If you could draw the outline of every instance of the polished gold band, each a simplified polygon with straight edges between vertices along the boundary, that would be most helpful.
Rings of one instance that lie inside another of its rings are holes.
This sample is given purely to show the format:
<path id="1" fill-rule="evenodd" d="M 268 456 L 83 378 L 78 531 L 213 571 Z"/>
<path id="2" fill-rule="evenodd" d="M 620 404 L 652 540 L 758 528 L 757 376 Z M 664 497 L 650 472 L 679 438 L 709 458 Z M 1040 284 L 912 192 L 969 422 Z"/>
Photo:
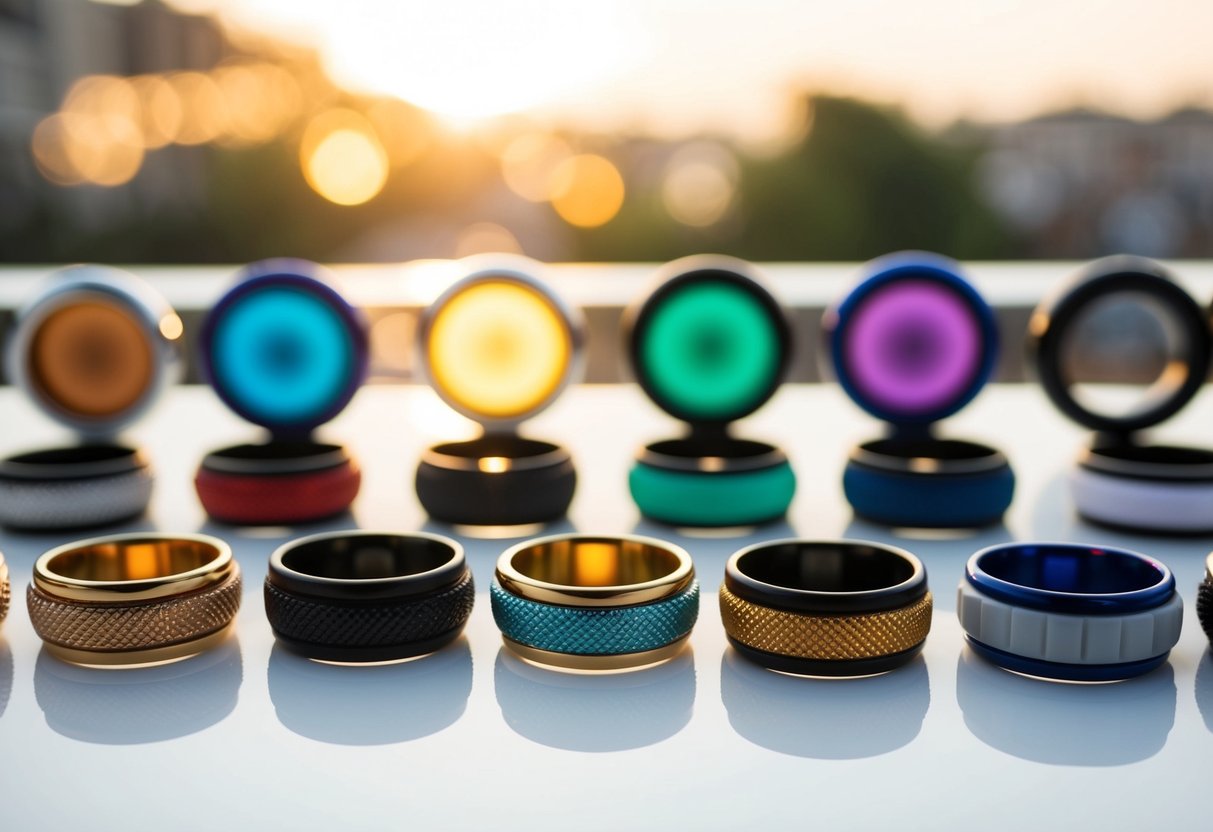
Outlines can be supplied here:
<path id="1" fill-rule="evenodd" d="M 503 643 L 520 658 L 543 667 L 554 667 L 582 671 L 614 671 L 628 669 L 635 670 L 665 661 L 678 654 L 684 647 L 688 639 L 688 635 L 660 648 L 632 653 L 587 655 L 555 652 L 529 646 L 503 636 Z"/>
<path id="2" fill-rule="evenodd" d="M 817 616 L 770 608 L 739 598 L 722 585 L 719 592 L 721 614 L 726 632 L 737 641 L 755 649 L 783 656 L 819 660 L 847 660 L 876 658 L 895 654 L 913 648 L 926 638 L 931 625 L 932 599 L 930 593 L 909 606 L 881 612 L 838 616 Z"/>
<path id="3" fill-rule="evenodd" d="M 92 539 L 54 549 L 39 558 L 26 598 L 32 625 L 52 653 L 64 659 L 81 664 L 112 665 L 159 663 L 194 655 L 224 640 L 242 600 L 240 570 L 224 542 L 202 535 L 171 537 L 137 534 Z"/>
<path id="4" fill-rule="evenodd" d="M 171 537 L 137 533 L 100 537 L 67 544 L 48 551 L 35 562 L 33 584 L 50 597 L 92 603 L 125 603 L 157 600 L 195 591 L 222 583 L 238 570 L 229 546 L 219 539 L 205 535 L 175 535 Z"/>
<path id="5" fill-rule="evenodd" d="M 691 557 L 681 548 L 656 539 L 630 535 L 608 536 L 574 535 L 553 535 L 524 542 L 506 551 L 497 562 L 496 577 L 502 588 L 517 596 L 537 602 L 573 607 L 620 607 L 651 603 L 673 596 L 685 590 L 695 580 Z"/>

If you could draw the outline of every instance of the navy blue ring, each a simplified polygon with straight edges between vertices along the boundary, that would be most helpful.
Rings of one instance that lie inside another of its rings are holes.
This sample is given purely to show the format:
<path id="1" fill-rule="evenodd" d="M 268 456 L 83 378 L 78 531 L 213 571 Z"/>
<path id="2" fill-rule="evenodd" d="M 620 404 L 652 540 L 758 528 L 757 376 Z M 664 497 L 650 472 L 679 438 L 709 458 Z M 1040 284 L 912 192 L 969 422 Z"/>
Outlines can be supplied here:
<path id="1" fill-rule="evenodd" d="M 1136 661 L 1110 664 L 1079 664 L 1061 663 L 1028 658 L 991 647 L 978 641 L 966 634 L 965 638 L 970 648 L 987 660 L 1009 671 L 1046 679 L 1077 682 L 1106 682 L 1119 681 L 1143 675 L 1161 666 L 1169 658 L 1169 650 L 1158 656 Z"/>
<path id="2" fill-rule="evenodd" d="M 965 578 L 977 591 L 990 598 L 1015 606 L 1063 614 L 1128 614 L 1156 608 L 1168 602 L 1175 592 L 1175 579 L 1169 568 L 1159 561 L 1129 550 L 1068 543 L 1007 543 L 989 547 L 976 552 L 966 564 Z"/>
<path id="3" fill-rule="evenodd" d="M 999 338 L 996 320 L 988 304 L 976 289 L 961 276 L 959 264 L 949 258 L 927 252 L 907 251 L 890 254 L 873 260 L 864 267 L 865 279 L 834 309 L 827 311 L 823 327 L 834 376 L 849 398 L 873 416 L 896 425 L 916 425 L 929 424 L 943 419 L 960 410 L 978 394 L 993 373 L 999 349 Z M 911 415 L 885 409 L 873 403 L 855 386 L 845 366 L 843 340 L 849 321 L 871 293 L 887 284 L 911 278 L 931 280 L 942 284 L 962 298 L 971 309 L 981 331 L 983 351 L 981 363 L 968 387 L 949 403 L 932 411 Z"/>
<path id="4" fill-rule="evenodd" d="M 365 380 L 369 363 L 369 342 L 366 323 L 360 311 L 316 275 L 322 271 L 321 267 L 304 260 L 288 259 L 275 259 L 252 264 L 241 273 L 238 283 L 222 296 L 205 317 L 200 330 L 198 355 L 202 375 L 227 407 L 248 421 L 267 427 L 273 432 L 290 435 L 309 432 L 314 428 L 333 419 L 342 411 Z M 339 393 L 321 414 L 304 420 L 278 422 L 254 416 L 240 400 L 231 395 L 222 379 L 216 376 L 210 360 L 217 325 L 231 307 L 246 296 L 270 286 L 283 286 L 304 291 L 320 298 L 343 320 L 353 344 L 353 371 Z"/>
<path id="5" fill-rule="evenodd" d="M 939 473 L 898 472 L 879 469 L 850 459 L 844 469 L 843 482 L 844 493 L 857 516 L 888 526 L 918 528 L 973 528 L 994 524 L 1001 520 L 1013 500 L 1015 479 L 1009 463 L 985 471 L 962 473 Z"/>

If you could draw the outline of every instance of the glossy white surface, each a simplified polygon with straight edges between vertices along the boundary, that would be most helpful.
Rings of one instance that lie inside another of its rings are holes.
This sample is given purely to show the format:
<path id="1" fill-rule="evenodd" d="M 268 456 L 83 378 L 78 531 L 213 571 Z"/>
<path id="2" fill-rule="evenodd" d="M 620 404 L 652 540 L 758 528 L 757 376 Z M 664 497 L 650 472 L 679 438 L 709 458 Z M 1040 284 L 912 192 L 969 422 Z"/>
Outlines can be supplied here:
<path id="1" fill-rule="evenodd" d="M 1062 420 L 1034 387 L 994 387 L 945 427 L 948 434 L 990 441 L 1010 454 L 1020 487 L 1006 527 L 959 539 L 911 540 L 852 520 L 838 485 L 847 448 L 879 430 L 832 387 L 789 387 L 742 427 L 745 435 L 778 441 L 788 451 L 801 482 L 788 523 L 741 538 L 690 538 L 640 522 L 626 492 L 625 473 L 635 447 L 678 430 L 632 387 L 575 387 L 527 431 L 571 446 L 582 480 L 566 529 L 672 536 L 693 554 L 706 597 L 690 652 L 662 668 L 619 677 L 571 676 L 530 668 L 503 654 L 486 598 L 494 560 L 510 541 L 464 539 L 480 592 L 464 641 L 437 655 L 406 665 L 364 669 L 313 664 L 275 650 L 259 597 L 268 554 L 291 530 L 240 530 L 208 526 L 192 491 L 192 469 L 205 450 L 255 436 L 201 387 L 178 390 L 130 434 L 152 455 L 160 474 L 153 512 L 138 528 L 212 532 L 230 540 L 245 573 L 246 594 L 236 640 L 220 651 L 178 665 L 149 670 L 85 672 L 41 654 L 22 602 L 34 558 L 64 537 L 0 535 L 14 578 L 14 607 L 0 636 L 0 829 L 448 829 L 1068 829 L 1208 828 L 1208 762 L 1213 759 L 1213 670 L 1192 604 L 1212 539 L 1152 539 L 1093 528 L 1074 519 L 1063 479 L 1083 433 Z M 1088 541 L 1127 546 L 1160 557 L 1173 569 L 1186 604 L 1184 631 L 1168 665 L 1144 679 L 1117 685 L 1065 686 L 1024 679 L 985 665 L 963 648 L 953 594 L 967 555 L 982 546 L 1010 538 Z M 852 681 L 796 680 L 747 665 L 727 650 L 714 597 L 727 555 L 747 542 L 787 535 L 895 540 L 924 559 L 938 607 L 923 659 L 888 676 Z M 364 390 L 323 435 L 348 441 L 364 465 L 364 486 L 352 518 L 322 526 L 430 530 L 410 489 L 418 452 L 427 442 L 466 435 L 471 428 L 423 389 L 380 386 Z M 0 391 L 0 454 L 52 443 L 66 437 L 9 388 Z M 1206 393 L 1161 432 L 1171 441 L 1213 444 L 1213 395 Z"/>

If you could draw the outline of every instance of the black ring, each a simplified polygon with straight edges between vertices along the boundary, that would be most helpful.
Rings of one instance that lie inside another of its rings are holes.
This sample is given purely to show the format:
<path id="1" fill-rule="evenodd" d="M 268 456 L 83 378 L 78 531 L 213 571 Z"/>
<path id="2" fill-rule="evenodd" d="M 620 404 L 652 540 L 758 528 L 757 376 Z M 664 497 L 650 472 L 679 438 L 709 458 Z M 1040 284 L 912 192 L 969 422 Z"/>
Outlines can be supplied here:
<path id="1" fill-rule="evenodd" d="M 792 329 L 784 309 L 759 281 L 751 276 L 752 268 L 743 261 L 732 258 L 704 256 L 693 256 L 669 263 L 658 276 L 659 281 L 671 270 L 673 275 L 665 279 L 643 299 L 626 310 L 621 327 L 625 350 L 636 381 L 648 398 L 673 417 L 696 426 L 706 425 L 721 426 L 741 418 L 755 411 L 771 398 L 783 383 L 791 361 L 793 349 Z M 706 420 L 697 414 L 683 410 L 664 398 L 652 384 L 639 355 L 642 338 L 648 326 L 648 319 L 659 310 L 667 296 L 682 289 L 686 283 L 726 282 L 747 292 L 765 308 L 776 331 L 780 346 L 778 367 L 766 389 L 756 396 L 748 407 L 731 415 L 726 419 Z"/>
<path id="2" fill-rule="evenodd" d="M 1204 632 L 1209 640 L 1213 643 L 1213 579 L 1207 576 L 1200 585 L 1197 593 L 1196 608 L 1199 621 Z"/>
<path id="3" fill-rule="evenodd" d="M 1041 385 L 1056 407 L 1072 420 L 1096 431 L 1123 434 L 1150 427 L 1167 419 L 1184 407 L 1203 385 L 1209 372 L 1213 335 L 1205 312 L 1187 292 L 1176 283 L 1162 266 L 1147 259 L 1123 255 L 1097 260 L 1078 272 L 1053 298 L 1042 303 L 1033 314 L 1026 345 L 1030 363 L 1035 365 Z M 1131 413 L 1121 416 L 1111 416 L 1087 410 L 1072 394 L 1062 368 L 1064 337 L 1078 316 L 1095 301 L 1121 292 L 1145 295 L 1168 311 L 1171 316 L 1167 322 L 1177 325 L 1183 353 L 1172 360 L 1183 363 L 1187 371 L 1182 381 L 1158 391 L 1153 398 Z"/>
<path id="4" fill-rule="evenodd" d="M 424 453 L 415 476 L 415 488 L 419 501 L 431 517 L 448 523 L 474 525 L 519 525 L 554 521 L 565 515 L 575 493 L 577 478 L 571 454 L 560 445 L 514 436 L 487 435 L 471 441 L 436 445 Z M 494 470 L 489 462 L 502 467 Z"/>
<path id="5" fill-rule="evenodd" d="M 904 550 L 875 542 L 782 540 L 756 544 L 739 550 L 727 561 L 724 582 L 729 591 L 741 599 L 770 608 L 817 615 L 869 613 L 897 609 L 911 605 L 925 596 L 928 590 L 926 570 L 919 560 Z"/>
<path id="6" fill-rule="evenodd" d="M 354 531 L 314 535 L 284 545 L 272 554 L 264 589 L 267 618 L 283 646 L 314 659 L 334 661 L 368 662 L 402 659 L 430 653 L 455 640 L 463 630 L 474 603 L 474 583 L 460 544 L 447 538 L 423 533 L 402 534 Z"/>

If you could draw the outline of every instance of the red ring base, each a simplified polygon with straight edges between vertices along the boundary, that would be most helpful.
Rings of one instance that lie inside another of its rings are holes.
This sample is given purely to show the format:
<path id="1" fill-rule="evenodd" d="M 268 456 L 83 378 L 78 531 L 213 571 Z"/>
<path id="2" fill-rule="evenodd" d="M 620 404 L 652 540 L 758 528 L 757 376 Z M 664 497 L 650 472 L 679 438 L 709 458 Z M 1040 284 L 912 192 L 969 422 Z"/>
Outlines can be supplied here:
<path id="1" fill-rule="evenodd" d="M 339 465 L 317 471 L 268 475 L 238 474 L 199 468 L 195 478 L 195 486 L 201 502 L 211 519 L 238 525 L 282 525 L 320 520 L 339 514 L 347 510 L 359 491 L 361 480 L 360 468 L 352 461 L 348 460 Z"/>

